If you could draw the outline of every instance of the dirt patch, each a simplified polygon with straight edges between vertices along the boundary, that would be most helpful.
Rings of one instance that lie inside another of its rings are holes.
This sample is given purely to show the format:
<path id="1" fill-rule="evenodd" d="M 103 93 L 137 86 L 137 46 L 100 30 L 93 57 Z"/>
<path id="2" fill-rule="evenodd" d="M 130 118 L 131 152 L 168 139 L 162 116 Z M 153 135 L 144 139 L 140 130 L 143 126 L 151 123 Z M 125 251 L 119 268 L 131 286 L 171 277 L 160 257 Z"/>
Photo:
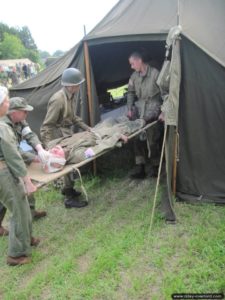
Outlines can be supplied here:
<path id="1" fill-rule="evenodd" d="M 126 272 L 122 272 L 120 273 L 121 279 L 121 281 L 117 291 L 118 295 L 118 299 L 124 300 L 130 298 L 127 296 L 129 296 L 127 292 L 128 290 L 132 288 L 132 284 L 130 278 L 129 278 L 127 273 Z"/>
<path id="2" fill-rule="evenodd" d="M 91 266 L 91 260 L 90 256 L 86 253 L 86 254 L 78 258 L 77 262 L 78 266 L 78 270 L 82 273 L 86 273 L 89 269 L 90 264 Z"/>

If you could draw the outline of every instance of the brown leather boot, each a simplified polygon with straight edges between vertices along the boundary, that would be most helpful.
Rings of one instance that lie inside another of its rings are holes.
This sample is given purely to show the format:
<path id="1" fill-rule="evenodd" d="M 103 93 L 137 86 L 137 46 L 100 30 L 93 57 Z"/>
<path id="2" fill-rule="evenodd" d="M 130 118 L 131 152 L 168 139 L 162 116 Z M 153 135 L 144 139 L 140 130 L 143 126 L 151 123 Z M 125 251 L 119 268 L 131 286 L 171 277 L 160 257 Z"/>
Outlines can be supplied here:
<path id="1" fill-rule="evenodd" d="M 10 266 L 24 265 L 25 264 L 31 263 L 31 258 L 26 256 L 14 257 L 8 256 L 7 259 L 7 264 Z"/>
<path id="2" fill-rule="evenodd" d="M 40 239 L 38 238 L 31 237 L 31 246 L 37 247 L 39 245 L 40 241 Z"/>
<path id="3" fill-rule="evenodd" d="M 33 219 L 35 220 L 39 220 L 39 219 L 44 217 L 48 214 L 47 213 L 46 211 L 36 211 L 36 209 L 33 213 Z"/>
<path id="4" fill-rule="evenodd" d="M 9 231 L 2 226 L 0 224 L 0 236 L 8 236 L 9 235 Z"/>

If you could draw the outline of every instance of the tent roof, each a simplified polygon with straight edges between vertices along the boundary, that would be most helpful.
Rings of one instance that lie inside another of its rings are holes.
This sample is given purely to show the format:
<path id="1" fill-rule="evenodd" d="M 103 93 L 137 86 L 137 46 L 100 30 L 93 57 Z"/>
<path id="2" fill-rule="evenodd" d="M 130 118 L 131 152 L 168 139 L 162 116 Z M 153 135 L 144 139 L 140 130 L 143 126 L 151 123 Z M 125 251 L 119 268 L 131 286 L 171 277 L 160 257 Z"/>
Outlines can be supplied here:
<path id="1" fill-rule="evenodd" d="M 177 0 L 134 0 L 120 0 L 113 8 L 100 22 L 84 39 L 89 40 L 99 38 L 103 38 L 128 35 L 163 34 L 168 33 L 169 29 L 177 24 Z"/>
<path id="2" fill-rule="evenodd" d="M 168 33 L 171 27 L 180 24 L 182 27 L 182 33 L 218 62 L 225 67 L 225 20 L 224 16 L 225 8 L 225 0 L 160 0 L 120 0 L 113 8 L 84 39 L 90 41 L 97 40 L 114 38 L 121 39 L 127 36 L 144 35 L 160 35 Z"/>
<path id="3" fill-rule="evenodd" d="M 93 45 L 111 42 L 117 42 L 149 40 L 165 40 L 170 28 L 180 23 L 182 27 L 182 34 L 197 45 L 221 65 L 225 66 L 225 30 L 225 20 L 224 16 L 225 8 L 225 0 L 126 0 L 120 0 L 112 9 L 83 40 L 88 42 L 89 45 Z M 11 89 L 19 90 L 35 88 L 48 84 L 59 78 L 65 69 L 71 66 L 82 45 L 82 40 L 64 55 L 64 56 L 57 60 L 47 68 L 36 76 Z"/>

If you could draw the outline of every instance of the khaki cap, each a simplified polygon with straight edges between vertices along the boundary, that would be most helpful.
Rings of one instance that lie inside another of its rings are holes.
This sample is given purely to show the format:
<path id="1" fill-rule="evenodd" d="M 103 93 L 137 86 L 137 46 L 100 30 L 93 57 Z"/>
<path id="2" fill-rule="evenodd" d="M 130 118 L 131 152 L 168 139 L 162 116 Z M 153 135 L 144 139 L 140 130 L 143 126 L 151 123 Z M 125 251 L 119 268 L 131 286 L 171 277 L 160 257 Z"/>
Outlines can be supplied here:
<path id="1" fill-rule="evenodd" d="M 21 97 L 13 97 L 9 99 L 10 104 L 9 108 L 9 112 L 16 111 L 16 110 L 31 111 L 33 110 L 33 107 L 27 104 L 27 103 L 26 99 L 25 99 Z"/>

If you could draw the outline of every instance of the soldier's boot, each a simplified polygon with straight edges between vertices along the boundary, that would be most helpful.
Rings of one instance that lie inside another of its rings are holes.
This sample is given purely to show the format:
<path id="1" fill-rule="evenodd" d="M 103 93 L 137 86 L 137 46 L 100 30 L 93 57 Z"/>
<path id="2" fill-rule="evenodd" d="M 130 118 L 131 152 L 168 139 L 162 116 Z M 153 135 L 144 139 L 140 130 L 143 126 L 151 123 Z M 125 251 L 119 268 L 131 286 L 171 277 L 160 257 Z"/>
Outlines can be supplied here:
<path id="1" fill-rule="evenodd" d="M 69 190 L 70 194 L 74 197 L 77 197 L 81 195 L 81 192 L 76 190 L 73 188 L 67 188 L 63 187 L 61 191 L 62 195 L 66 195 L 66 192 L 64 192 Z"/>
<path id="2" fill-rule="evenodd" d="M 133 179 L 144 179 L 146 177 L 145 166 L 144 164 L 139 164 L 141 165 L 137 165 L 133 174 L 130 175 L 130 178 Z"/>
<path id="3" fill-rule="evenodd" d="M 32 194 L 31 193 L 28 197 L 29 204 L 32 216 L 33 221 L 39 220 L 41 218 L 45 217 L 47 214 L 47 212 L 43 210 L 36 210 L 35 207 L 36 200 L 34 195 Z"/>
<path id="4" fill-rule="evenodd" d="M 71 188 L 65 188 L 64 190 L 65 194 L 64 203 L 66 208 L 79 208 L 84 207 L 88 205 L 88 203 L 87 201 L 83 201 L 76 198 L 78 197 L 74 197 L 73 192 Z"/>
<path id="5" fill-rule="evenodd" d="M 39 220 L 39 219 L 44 217 L 48 214 L 47 213 L 46 211 L 39 211 L 35 210 L 32 212 L 33 220 Z"/>
<path id="6" fill-rule="evenodd" d="M 7 264 L 10 266 L 24 265 L 25 264 L 31 263 L 31 258 L 26 256 L 14 257 L 8 256 L 7 259 Z"/>

